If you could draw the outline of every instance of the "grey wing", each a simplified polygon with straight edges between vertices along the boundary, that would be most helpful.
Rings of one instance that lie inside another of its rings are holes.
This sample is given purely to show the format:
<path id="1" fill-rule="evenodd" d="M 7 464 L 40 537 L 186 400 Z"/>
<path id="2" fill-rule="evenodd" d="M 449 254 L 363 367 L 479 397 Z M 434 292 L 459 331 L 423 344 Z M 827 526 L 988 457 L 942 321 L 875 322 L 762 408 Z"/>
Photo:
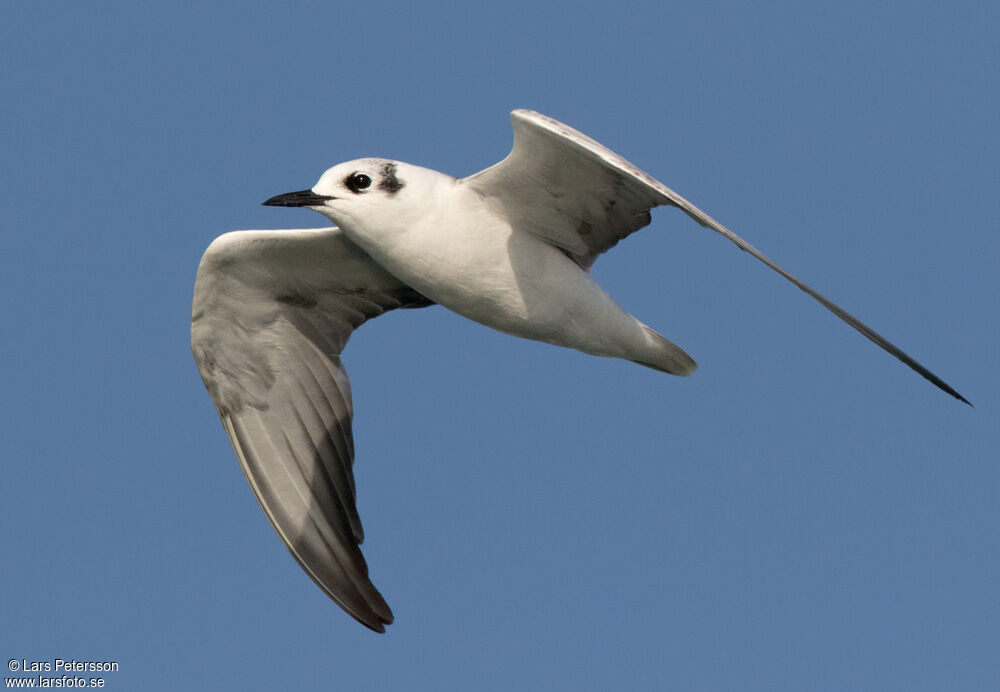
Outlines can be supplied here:
<path id="1" fill-rule="evenodd" d="M 367 566 L 360 550 L 363 533 L 357 510 L 353 471 L 352 406 L 350 385 L 339 356 L 352 331 L 365 321 L 395 308 L 427 306 L 430 302 L 391 276 L 334 228 L 284 231 L 243 231 L 226 234 L 212 243 L 201 261 L 195 285 L 192 322 L 192 348 L 199 371 L 216 407 L 241 467 L 259 503 L 285 545 L 309 576 L 340 606 L 365 626 L 381 633 L 393 619 L 391 610 L 369 579 Z"/>
<path id="2" fill-rule="evenodd" d="M 488 203 L 511 220 L 515 227 L 535 234 L 563 250 L 584 268 L 589 268 L 600 254 L 612 247 L 620 240 L 649 223 L 651 208 L 663 205 L 678 207 L 701 225 L 720 234 L 788 280 L 863 335 L 948 394 L 968 404 L 967 400 L 940 378 L 871 328 L 775 263 L 754 247 L 675 192 L 612 151 L 565 124 L 533 111 L 517 110 L 511 114 L 514 132 L 513 150 L 503 161 L 461 181 L 480 193 Z"/>
<path id="3" fill-rule="evenodd" d="M 663 203 L 661 193 L 641 181 L 644 176 L 651 184 L 656 182 L 620 156 L 566 125 L 533 111 L 517 110 L 511 114 L 514 133 L 514 146 L 504 161 L 461 181 L 480 193 L 519 229 L 535 234 L 563 250 L 584 268 L 589 268 L 598 256 L 625 237 L 650 223 L 650 209 Z"/>

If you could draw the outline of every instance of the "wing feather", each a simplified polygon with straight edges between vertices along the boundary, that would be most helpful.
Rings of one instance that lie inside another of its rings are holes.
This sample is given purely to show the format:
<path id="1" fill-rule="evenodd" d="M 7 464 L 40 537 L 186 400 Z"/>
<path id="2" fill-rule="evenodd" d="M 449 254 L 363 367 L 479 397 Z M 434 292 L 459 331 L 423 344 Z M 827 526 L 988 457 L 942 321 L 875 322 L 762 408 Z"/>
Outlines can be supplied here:
<path id="1" fill-rule="evenodd" d="M 684 198 L 619 155 L 565 124 L 533 111 L 517 110 L 511 114 L 514 132 L 514 143 L 511 153 L 501 162 L 461 181 L 477 191 L 516 228 L 537 235 L 565 252 L 584 268 L 589 268 L 599 255 L 650 222 L 650 208 L 663 205 L 678 207 L 699 224 L 720 234 L 782 276 L 860 333 L 948 394 L 967 404 L 967 400 L 938 376 L 858 319 L 803 282 Z"/>
<path id="2" fill-rule="evenodd" d="M 242 231 L 224 235 L 211 244 L 200 264 L 195 287 L 192 323 L 192 349 L 202 378 L 215 403 L 238 460 L 259 504 L 290 552 L 319 587 L 358 621 L 379 632 L 394 619 L 388 605 L 369 579 L 368 568 L 360 549 L 364 535 L 356 504 L 356 487 L 353 475 L 354 444 L 351 429 L 353 413 L 349 380 L 339 356 L 353 330 L 369 319 L 396 308 L 425 306 L 431 303 L 379 267 L 335 228 L 285 231 Z"/>

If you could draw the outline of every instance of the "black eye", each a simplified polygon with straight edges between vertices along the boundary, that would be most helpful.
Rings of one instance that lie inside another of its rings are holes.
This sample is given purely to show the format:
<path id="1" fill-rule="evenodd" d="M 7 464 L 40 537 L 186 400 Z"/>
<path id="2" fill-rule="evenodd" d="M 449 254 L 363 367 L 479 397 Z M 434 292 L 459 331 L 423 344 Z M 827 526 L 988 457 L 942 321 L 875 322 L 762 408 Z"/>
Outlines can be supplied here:
<path id="1" fill-rule="evenodd" d="M 352 192 L 357 193 L 367 188 L 371 185 L 372 181 L 370 177 L 362 173 L 354 173 L 345 180 L 346 187 Z"/>

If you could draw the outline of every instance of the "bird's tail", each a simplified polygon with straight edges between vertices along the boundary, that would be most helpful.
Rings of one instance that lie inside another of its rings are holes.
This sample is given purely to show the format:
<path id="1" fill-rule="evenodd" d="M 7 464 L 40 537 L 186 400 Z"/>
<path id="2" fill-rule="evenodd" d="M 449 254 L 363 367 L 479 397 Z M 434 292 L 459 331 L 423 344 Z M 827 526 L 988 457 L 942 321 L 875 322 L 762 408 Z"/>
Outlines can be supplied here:
<path id="1" fill-rule="evenodd" d="M 633 362 L 666 373 L 681 376 L 689 376 L 696 370 L 697 364 L 685 351 L 646 325 L 642 325 L 647 337 L 647 348 L 640 358 L 629 359 Z"/>

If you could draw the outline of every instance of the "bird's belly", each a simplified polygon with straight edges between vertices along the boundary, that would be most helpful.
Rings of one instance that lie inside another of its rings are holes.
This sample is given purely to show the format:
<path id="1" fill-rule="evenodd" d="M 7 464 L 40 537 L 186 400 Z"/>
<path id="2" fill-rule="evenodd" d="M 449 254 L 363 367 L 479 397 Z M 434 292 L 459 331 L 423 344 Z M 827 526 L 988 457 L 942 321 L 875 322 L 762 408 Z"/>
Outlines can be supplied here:
<path id="1" fill-rule="evenodd" d="M 600 355 L 618 355 L 619 343 L 632 337 L 638 328 L 634 319 L 622 310 L 590 279 L 589 275 L 559 250 L 530 234 L 512 230 L 506 223 L 484 215 L 481 223 L 462 228 L 441 227 L 421 233 L 419 228 L 395 238 L 392 244 L 365 248 L 381 265 L 401 280 L 435 302 L 469 319 L 508 334 L 569 347 Z"/>
<path id="2" fill-rule="evenodd" d="M 391 250 L 384 260 L 386 268 L 396 276 L 439 304 L 468 318 L 502 331 L 530 338 L 538 338 L 535 333 L 548 321 L 539 311 L 533 292 L 526 286 L 544 265 L 544 255 L 557 251 L 547 246 L 535 248 L 527 267 L 519 256 L 529 257 L 526 253 L 512 252 L 512 246 L 519 245 L 509 228 L 491 224 L 482 228 L 461 230 L 449 229 L 437 234 L 433 243 L 408 242 L 406 238 Z"/>

